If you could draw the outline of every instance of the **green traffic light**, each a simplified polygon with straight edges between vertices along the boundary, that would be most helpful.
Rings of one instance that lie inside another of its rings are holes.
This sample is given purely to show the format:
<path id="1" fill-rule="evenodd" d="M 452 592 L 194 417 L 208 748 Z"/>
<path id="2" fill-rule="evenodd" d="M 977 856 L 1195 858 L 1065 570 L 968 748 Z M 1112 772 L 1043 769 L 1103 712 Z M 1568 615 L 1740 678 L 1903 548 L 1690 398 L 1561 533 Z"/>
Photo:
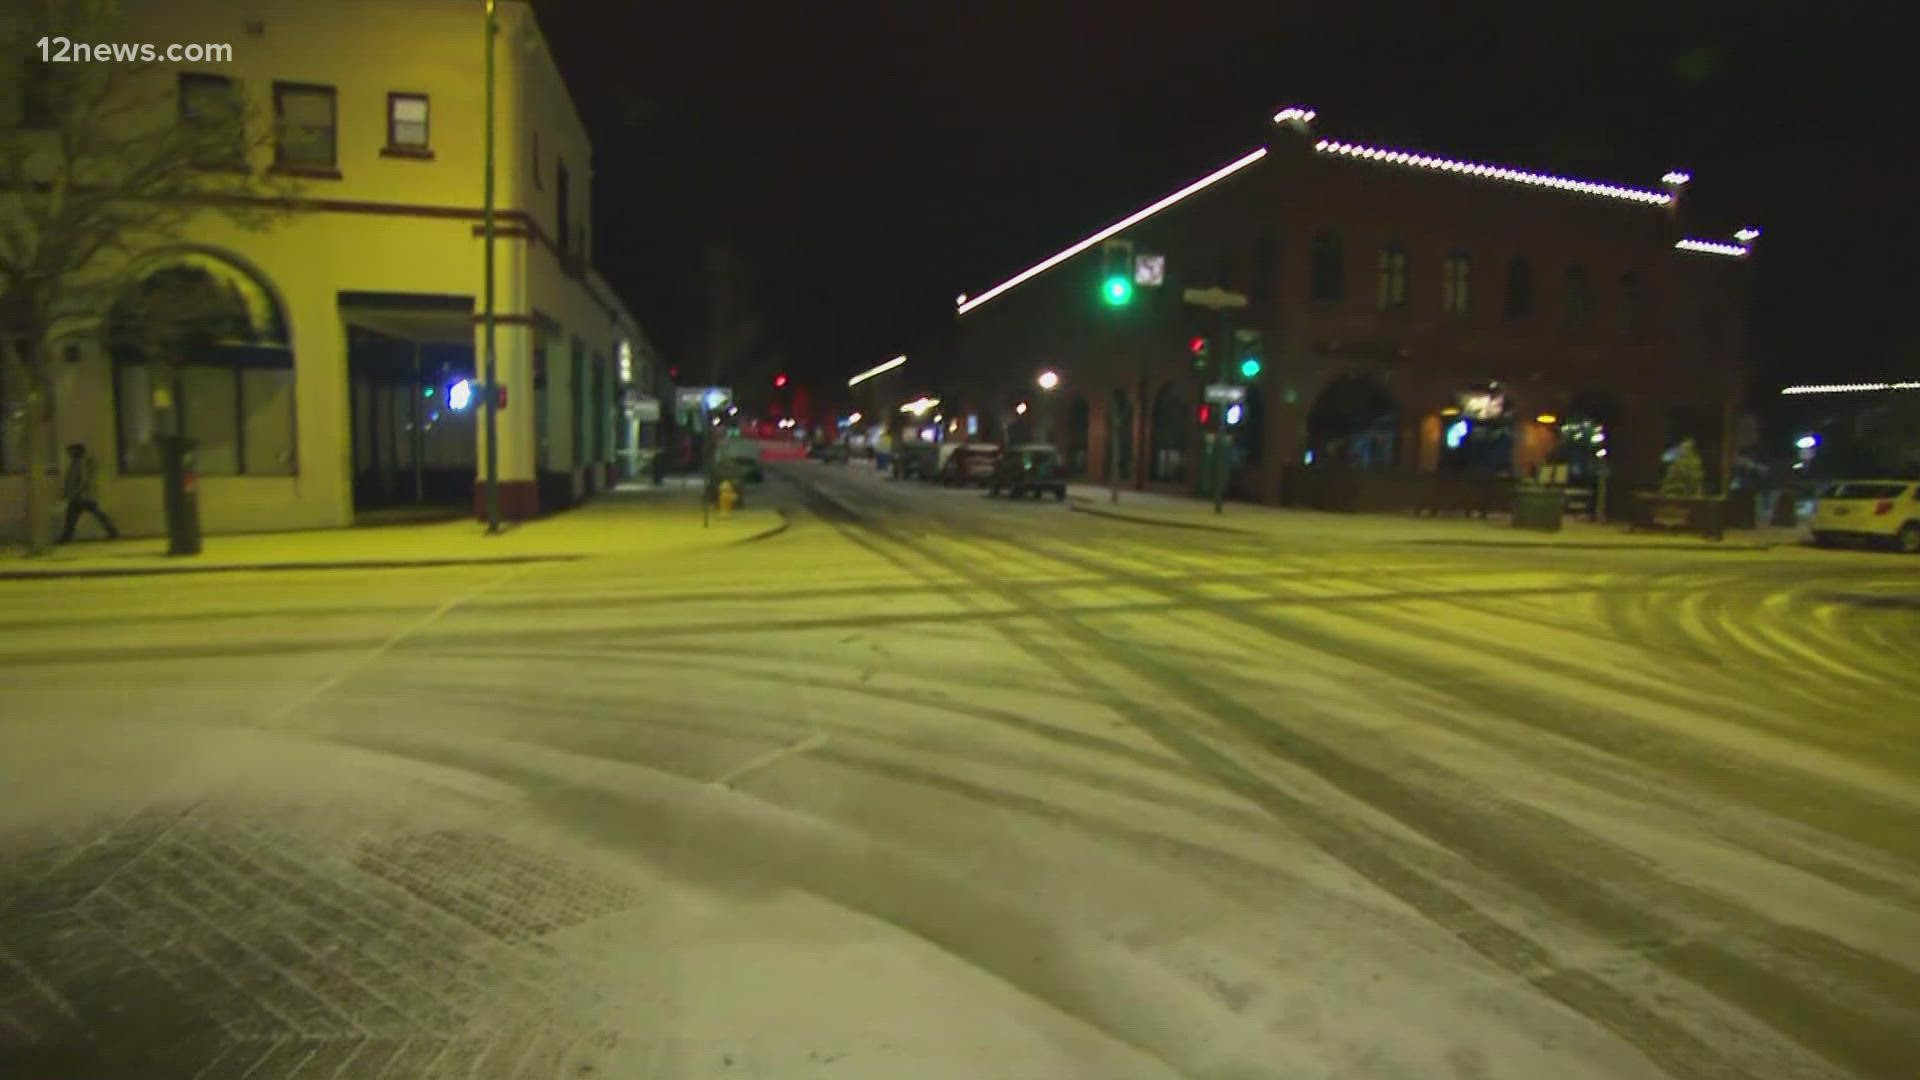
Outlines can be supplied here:
<path id="1" fill-rule="evenodd" d="M 1242 376 L 1249 379 L 1256 377 L 1261 372 L 1261 362 L 1256 358 L 1247 358 L 1242 361 L 1240 368 Z"/>
<path id="2" fill-rule="evenodd" d="M 1107 277 L 1102 287 L 1103 298 L 1109 306 L 1123 306 L 1131 302 L 1133 294 L 1133 284 L 1127 277 L 1120 275 Z"/>

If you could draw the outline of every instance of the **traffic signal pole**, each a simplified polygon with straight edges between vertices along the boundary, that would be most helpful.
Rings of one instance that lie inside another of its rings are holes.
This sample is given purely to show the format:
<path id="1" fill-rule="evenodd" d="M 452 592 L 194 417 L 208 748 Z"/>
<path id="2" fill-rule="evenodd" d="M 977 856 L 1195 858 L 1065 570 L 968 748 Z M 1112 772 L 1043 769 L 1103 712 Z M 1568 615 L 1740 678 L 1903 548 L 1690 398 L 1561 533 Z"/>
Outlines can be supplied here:
<path id="1" fill-rule="evenodd" d="M 1214 483 L 1214 512 L 1218 515 L 1223 513 L 1224 491 L 1230 466 L 1227 447 L 1226 415 L 1230 403 L 1215 403 L 1215 419 L 1216 429 L 1213 459 Z M 1221 346 L 1216 350 L 1220 353 L 1219 380 L 1222 386 L 1230 385 L 1230 370 L 1233 336 L 1230 309 L 1223 307 L 1219 310 Z"/>

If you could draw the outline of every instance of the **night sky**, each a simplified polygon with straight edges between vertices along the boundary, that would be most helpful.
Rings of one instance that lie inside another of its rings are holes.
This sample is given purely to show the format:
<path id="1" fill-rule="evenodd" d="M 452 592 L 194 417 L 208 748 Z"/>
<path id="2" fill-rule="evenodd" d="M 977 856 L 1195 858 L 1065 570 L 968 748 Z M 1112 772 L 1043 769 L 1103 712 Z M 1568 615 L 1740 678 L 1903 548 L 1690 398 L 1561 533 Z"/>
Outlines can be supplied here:
<path id="1" fill-rule="evenodd" d="M 1323 134 L 1650 186 L 1670 167 L 1690 169 L 1695 233 L 1720 238 L 1747 222 L 1765 230 L 1755 257 L 1755 361 L 1765 377 L 1788 381 L 1920 374 L 1916 252 L 1914 64 L 1890 6 L 1794 5 L 1820 22 L 1795 22 L 1770 4 L 1630 4 L 1486 3 L 1363 5 L 936 4 L 592 4 L 535 0 L 536 9 L 595 142 L 595 260 L 674 362 L 700 348 L 700 251 L 717 240 L 735 245 L 754 266 L 771 338 L 762 363 L 826 387 L 949 326 L 954 294 L 981 289 L 1261 142 L 1276 105 L 1312 105 Z"/>

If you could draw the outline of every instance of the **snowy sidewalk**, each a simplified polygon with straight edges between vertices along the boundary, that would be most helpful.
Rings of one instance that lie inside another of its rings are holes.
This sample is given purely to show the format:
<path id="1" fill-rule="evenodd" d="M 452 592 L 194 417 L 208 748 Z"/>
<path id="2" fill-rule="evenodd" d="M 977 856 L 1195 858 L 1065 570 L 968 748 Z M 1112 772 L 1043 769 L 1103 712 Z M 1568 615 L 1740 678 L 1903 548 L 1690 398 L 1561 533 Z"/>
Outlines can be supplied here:
<path id="1" fill-rule="evenodd" d="M 1730 531 L 1722 542 L 1684 534 L 1632 533 L 1623 525 L 1567 520 L 1561 532 L 1551 533 L 1514 528 L 1505 514 L 1484 519 L 1459 517 L 1427 518 L 1396 514 L 1347 514 L 1275 507 L 1229 501 L 1218 515 L 1209 499 L 1122 490 L 1115 504 L 1107 487 L 1077 483 L 1069 486 L 1071 510 L 1136 523 L 1253 535 L 1279 541 L 1547 547 L 1760 550 L 1804 544 L 1804 529 L 1772 527 Z"/>
<path id="2" fill-rule="evenodd" d="M 80 542 L 58 546 L 48 555 L 29 559 L 17 545 L 0 550 L 0 580 L 82 576 L 113 576 L 249 570 L 313 570 L 560 561 L 599 557 L 644 558 L 759 539 L 786 527 L 778 511 L 763 506 L 741 509 L 724 518 L 715 513 L 704 526 L 696 492 L 636 485 L 618 488 L 579 506 L 542 519 L 505 526 L 500 534 L 488 537 L 483 524 L 467 519 L 276 533 L 205 536 L 200 556 L 168 557 L 165 538 Z"/>

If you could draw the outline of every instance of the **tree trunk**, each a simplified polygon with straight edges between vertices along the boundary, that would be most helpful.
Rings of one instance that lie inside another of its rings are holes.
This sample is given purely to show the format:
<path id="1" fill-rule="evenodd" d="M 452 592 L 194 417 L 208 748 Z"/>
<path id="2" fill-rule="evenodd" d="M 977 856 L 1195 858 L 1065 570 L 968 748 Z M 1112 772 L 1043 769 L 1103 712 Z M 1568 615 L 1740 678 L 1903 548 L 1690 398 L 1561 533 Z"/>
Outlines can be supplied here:
<path id="1" fill-rule="evenodd" d="M 8 357 L 23 375 L 26 386 L 25 401 L 25 465 L 23 483 L 27 554 L 31 556 L 47 554 L 51 547 L 51 491 L 45 476 L 50 463 L 47 459 L 47 440 L 51 421 L 47 374 L 38 360 L 45 353 L 31 340 L 0 342 L 0 348 L 15 355 Z"/>
<path id="2" fill-rule="evenodd" d="M 27 426 L 26 431 L 25 513 L 27 532 L 27 554 L 44 555 L 50 550 L 52 537 L 51 516 L 51 486 L 47 483 L 46 474 L 51 463 L 47 460 L 47 441 L 50 428 L 49 408 L 51 399 L 44 386 L 44 373 L 30 367 L 28 376 L 29 386 L 26 397 Z"/>

